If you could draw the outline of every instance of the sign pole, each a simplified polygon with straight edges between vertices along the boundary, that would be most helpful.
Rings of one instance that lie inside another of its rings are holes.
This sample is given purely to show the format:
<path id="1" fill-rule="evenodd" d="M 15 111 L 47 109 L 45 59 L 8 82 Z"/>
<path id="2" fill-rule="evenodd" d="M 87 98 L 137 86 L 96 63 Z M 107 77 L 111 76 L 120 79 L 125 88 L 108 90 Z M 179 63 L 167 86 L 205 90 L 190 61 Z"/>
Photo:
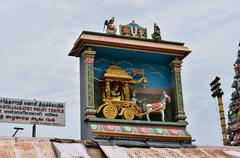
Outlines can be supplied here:
<path id="1" fill-rule="evenodd" d="M 228 145 L 227 142 L 226 124 L 225 120 L 223 104 L 222 97 L 224 93 L 223 92 L 221 88 L 220 87 L 221 83 L 219 83 L 220 79 L 221 78 L 217 77 L 210 83 L 212 93 L 212 97 L 215 98 L 217 97 L 218 101 L 219 113 L 220 117 L 220 121 L 222 133 L 223 141 L 223 145 Z"/>
<path id="2" fill-rule="evenodd" d="M 19 130 L 24 130 L 24 128 L 14 127 L 15 131 L 16 130 L 12 137 L 16 137 L 15 136 Z"/>
<path id="3" fill-rule="evenodd" d="M 36 137 L 36 124 L 34 124 L 32 128 L 32 137 Z"/>

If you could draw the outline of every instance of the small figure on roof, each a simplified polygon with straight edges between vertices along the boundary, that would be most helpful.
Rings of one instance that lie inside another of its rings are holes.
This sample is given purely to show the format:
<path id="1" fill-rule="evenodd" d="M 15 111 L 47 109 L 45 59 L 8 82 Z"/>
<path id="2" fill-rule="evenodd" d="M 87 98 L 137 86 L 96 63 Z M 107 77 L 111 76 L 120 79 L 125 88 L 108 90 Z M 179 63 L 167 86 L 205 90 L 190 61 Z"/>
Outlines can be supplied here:
<path id="1" fill-rule="evenodd" d="M 104 25 L 104 29 L 105 31 L 105 26 L 107 26 L 106 32 L 107 34 L 116 35 L 117 30 L 114 24 L 114 17 L 113 17 L 108 21 L 109 20 L 105 20 Z"/>
<path id="2" fill-rule="evenodd" d="M 155 41 L 156 40 L 160 41 L 161 39 L 161 35 L 159 34 L 161 34 L 159 26 L 155 23 L 154 24 L 154 34 L 153 32 L 152 37 Z"/>

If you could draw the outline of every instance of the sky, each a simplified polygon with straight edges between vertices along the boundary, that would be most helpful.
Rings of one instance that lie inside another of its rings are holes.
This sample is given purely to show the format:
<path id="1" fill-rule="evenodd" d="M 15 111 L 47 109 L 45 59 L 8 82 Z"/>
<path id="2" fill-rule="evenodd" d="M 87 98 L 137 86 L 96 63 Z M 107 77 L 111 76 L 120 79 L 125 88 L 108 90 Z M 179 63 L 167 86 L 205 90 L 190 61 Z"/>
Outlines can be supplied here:
<path id="1" fill-rule="evenodd" d="M 184 42 L 186 46 L 192 50 L 192 53 L 184 59 L 182 74 L 183 91 L 185 110 L 189 124 L 187 128 L 195 141 L 194 144 L 209 145 L 222 145 L 217 100 L 212 98 L 209 84 L 217 75 L 221 78 L 222 88 L 224 92 L 223 100 L 226 115 L 232 91 L 231 86 L 234 74 L 233 65 L 236 59 L 240 37 L 240 1 L 236 0 L 187 0 L 183 1 L 177 0 L 168 1 L 160 0 L 123 0 L 119 1 L 107 0 L 70 0 L 66 1 L 62 0 L 50 0 L 46 1 L 40 0 L 23 0 L 19 1 L 15 0 L 0 0 L 0 70 L 1 74 L 0 81 L 0 97 L 4 97 L 53 101 L 66 102 L 66 127 L 37 126 L 37 137 L 54 137 L 79 139 L 80 135 L 79 62 L 78 58 L 69 57 L 68 54 L 76 40 L 83 30 L 102 32 L 104 20 L 115 16 L 115 25 L 126 24 L 133 20 L 140 25 L 148 28 L 148 34 L 152 34 L 154 21 L 158 24 L 161 30 L 161 35 L 164 40 Z M 17 136 L 31 137 L 31 125 L 0 123 L 0 136 L 11 136 L 14 132 L 13 127 L 23 127 L 25 131 L 20 131 Z"/>

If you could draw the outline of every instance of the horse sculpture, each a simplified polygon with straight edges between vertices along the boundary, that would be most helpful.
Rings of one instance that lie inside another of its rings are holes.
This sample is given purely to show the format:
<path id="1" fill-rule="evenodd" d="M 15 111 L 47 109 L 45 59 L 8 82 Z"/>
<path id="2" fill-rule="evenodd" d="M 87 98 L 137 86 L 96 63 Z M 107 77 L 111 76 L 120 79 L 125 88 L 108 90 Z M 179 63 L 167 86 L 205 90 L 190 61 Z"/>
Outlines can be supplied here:
<path id="1" fill-rule="evenodd" d="M 150 121 L 151 121 L 149 117 L 150 113 L 153 112 L 160 112 L 161 114 L 161 120 L 164 121 L 165 121 L 164 116 L 164 111 L 166 108 L 166 104 L 167 102 L 170 103 L 171 99 L 166 93 L 164 90 L 160 98 L 160 101 L 159 102 L 146 104 L 143 105 L 143 109 L 146 113 L 147 120 Z"/>

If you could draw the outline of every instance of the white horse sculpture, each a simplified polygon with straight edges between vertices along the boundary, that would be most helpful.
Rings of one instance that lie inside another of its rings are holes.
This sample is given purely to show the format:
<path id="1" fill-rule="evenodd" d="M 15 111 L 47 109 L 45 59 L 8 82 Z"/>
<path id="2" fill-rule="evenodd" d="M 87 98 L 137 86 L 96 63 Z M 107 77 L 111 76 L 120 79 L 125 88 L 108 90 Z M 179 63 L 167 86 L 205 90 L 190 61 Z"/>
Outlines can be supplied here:
<path id="1" fill-rule="evenodd" d="M 149 114 L 152 112 L 160 112 L 161 114 L 161 120 L 164 121 L 165 121 L 164 116 L 164 111 L 166 108 L 166 104 L 167 102 L 170 103 L 171 99 L 166 93 L 164 90 L 162 94 L 159 102 L 148 104 L 143 105 L 143 109 L 146 113 L 147 120 L 150 121 L 151 121 L 149 117 Z"/>

